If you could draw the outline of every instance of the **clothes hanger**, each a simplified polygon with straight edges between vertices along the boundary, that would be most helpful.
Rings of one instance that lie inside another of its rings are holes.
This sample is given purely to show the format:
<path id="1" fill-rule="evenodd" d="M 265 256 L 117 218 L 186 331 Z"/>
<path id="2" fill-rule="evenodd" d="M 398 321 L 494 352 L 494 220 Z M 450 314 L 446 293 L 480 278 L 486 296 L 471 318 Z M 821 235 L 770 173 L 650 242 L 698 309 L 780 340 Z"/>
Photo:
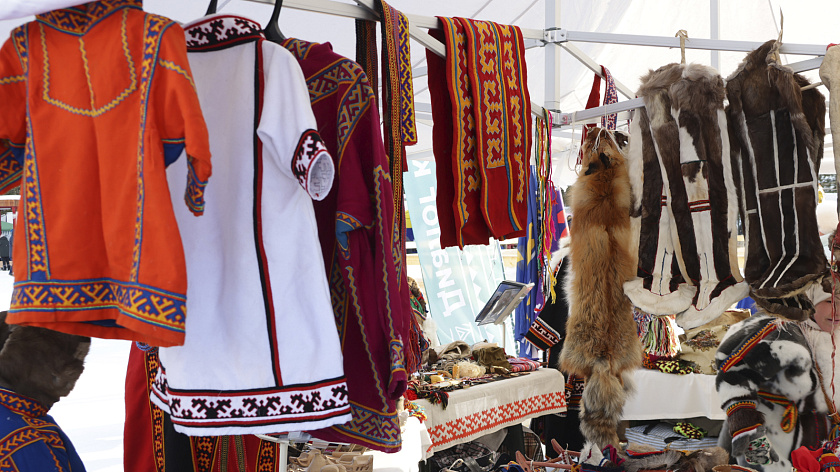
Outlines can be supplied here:
<path id="1" fill-rule="evenodd" d="M 207 10 L 204 16 L 214 14 L 217 12 L 217 0 L 211 0 Z"/>
<path id="2" fill-rule="evenodd" d="M 283 0 L 275 0 L 273 12 L 267 26 L 263 31 L 263 32 L 267 40 L 274 42 L 280 42 L 285 40 L 286 38 L 280 30 L 278 22 L 280 12 L 283 4 Z"/>

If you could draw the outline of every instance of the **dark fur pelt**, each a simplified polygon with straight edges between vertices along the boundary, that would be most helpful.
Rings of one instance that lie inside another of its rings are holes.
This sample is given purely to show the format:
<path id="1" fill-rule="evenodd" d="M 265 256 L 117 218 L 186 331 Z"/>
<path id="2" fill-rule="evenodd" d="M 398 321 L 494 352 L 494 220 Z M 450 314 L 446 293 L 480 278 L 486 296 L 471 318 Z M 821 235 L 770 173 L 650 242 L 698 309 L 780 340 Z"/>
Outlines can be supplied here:
<path id="1" fill-rule="evenodd" d="M 819 281 L 826 273 L 826 261 L 820 240 L 816 216 L 817 186 L 816 175 L 822 156 L 825 131 L 825 99 L 817 89 L 801 91 L 807 80 L 778 62 L 778 44 L 773 39 L 747 55 L 743 62 L 727 81 L 726 89 L 729 102 L 727 111 L 733 165 L 740 194 L 740 209 L 745 231 L 746 247 L 745 278 L 750 285 L 755 302 L 768 312 L 796 320 L 805 320 L 814 312 L 814 307 L 802 293 L 810 284 Z"/>
<path id="2" fill-rule="evenodd" d="M 90 347 L 90 338 L 62 333 L 42 328 L 25 326 L 9 325 L 5 323 L 7 312 L 3 311 L 0 315 L 0 339 L 3 343 L 0 352 L 0 386 L 35 400 L 48 409 L 61 398 L 69 394 L 84 369 L 84 360 Z"/>
<path id="3" fill-rule="evenodd" d="M 581 432 L 601 449 L 610 444 L 618 445 L 617 428 L 628 391 L 632 388 L 628 374 L 641 365 L 642 351 L 629 299 L 624 295 L 623 284 L 635 275 L 636 261 L 631 249 L 630 220 L 630 187 L 623 149 L 627 142 L 627 135 L 596 128 L 587 135 L 583 148 L 583 171 L 568 192 L 574 221 L 570 244 L 570 269 L 566 279 L 570 310 L 566 339 L 560 358 L 561 370 L 586 378 L 582 401 Z"/>
<path id="4" fill-rule="evenodd" d="M 747 295 L 748 289 L 739 272 L 736 252 L 737 196 L 732 173 L 724 101 L 725 91 L 722 78 L 713 68 L 698 64 L 669 64 L 642 77 L 638 95 L 646 101 L 631 128 L 631 144 L 628 150 L 635 205 L 633 213 L 634 237 L 638 238 L 638 277 L 626 286 L 627 293 L 635 305 L 648 313 L 660 315 L 676 314 L 678 323 L 685 328 L 693 328 L 719 317 L 726 309 Z"/>

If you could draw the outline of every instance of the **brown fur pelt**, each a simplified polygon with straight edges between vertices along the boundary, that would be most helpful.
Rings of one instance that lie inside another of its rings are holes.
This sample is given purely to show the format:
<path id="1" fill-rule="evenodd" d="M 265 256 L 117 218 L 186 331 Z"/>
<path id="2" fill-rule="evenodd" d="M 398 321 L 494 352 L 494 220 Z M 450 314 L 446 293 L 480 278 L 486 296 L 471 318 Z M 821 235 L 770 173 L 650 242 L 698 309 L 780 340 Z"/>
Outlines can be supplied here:
<path id="1" fill-rule="evenodd" d="M 84 360 L 90 348 L 90 338 L 62 333 L 38 327 L 11 325 L 5 323 L 7 312 L 3 311 L 0 315 L 0 340 L 3 344 L 0 350 L 0 386 L 38 401 L 47 409 L 61 398 L 69 394 L 84 369 Z"/>
<path id="2" fill-rule="evenodd" d="M 586 378 L 586 383 L 582 398 L 581 431 L 588 441 L 595 443 L 600 450 L 610 444 L 618 445 L 617 429 L 627 394 L 632 388 L 628 374 L 641 366 L 642 352 L 630 301 L 624 294 L 623 285 L 635 275 L 636 259 L 631 249 L 630 218 L 630 185 L 623 149 L 627 143 L 627 135 L 597 128 L 588 134 L 583 146 L 583 171 L 568 192 L 574 221 L 570 244 L 571 267 L 566 280 L 570 309 L 565 343 L 560 358 L 562 371 Z"/>
<path id="3" fill-rule="evenodd" d="M 740 211 L 744 225 L 746 256 L 744 275 L 751 288 L 751 296 L 766 312 L 799 321 L 806 320 L 815 310 L 803 292 L 828 273 L 816 217 L 817 187 L 816 177 L 822 156 L 825 131 L 825 98 L 817 89 L 801 90 L 809 81 L 778 62 L 779 43 L 772 39 L 750 53 L 736 71 L 727 79 L 726 91 L 729 102 L 727 109 L 733 168 L 741 171 L 735 173 L 740 199 Z"/>

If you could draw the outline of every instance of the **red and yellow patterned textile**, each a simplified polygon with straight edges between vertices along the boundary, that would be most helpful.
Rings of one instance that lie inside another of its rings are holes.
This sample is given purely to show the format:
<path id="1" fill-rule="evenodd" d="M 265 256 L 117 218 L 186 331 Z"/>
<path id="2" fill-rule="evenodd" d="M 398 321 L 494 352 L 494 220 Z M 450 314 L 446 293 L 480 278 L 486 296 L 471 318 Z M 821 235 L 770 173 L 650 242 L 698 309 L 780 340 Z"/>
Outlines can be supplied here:
<path id="1" fill-rule="evenodd" d="M 455 244 L 445 244 L 451 238 L 442 234 L 454 232 L 455 243 L 460 247 L 470 244 L 488 244 L 490 232 L 481 210 L 482 176 L 478 160 L 475 127 L 475 114 L 468 74 L 468 54 L 463 25 L 455 19 L 441 17 L 447 48 L 447 56 L 445 67 L 445 88 L 441 91 L 438 72 L 432 63 L 443 62 L 443 59 L 431 58 L 432 52 L 426 52 L 429 63 L 429 81 L 435 125 L 433 129 L 433 143 L 439 175 L 445 172 L 450 174 L 447 179 L 438 181 L 438 209 L 445 214 L 453 214 L 454 228 L 450 229 L 445 222 L 441 222 L 441 246 L 446 247 Z M 438 141 L 442 147 L 451 144 L 448 152 L 438 149 Z M 454 190 L 454 201 L 448 194 Z M 438 116 L 442 118 L 438 127 Z"/>
<path id="2" fill-rule="evenodd" d="M 1 193 L 21 183 L 22 209 L 17 225 L 15 286 L 7 321 L 88 336 L 129 339 L 162 346 L 180 345 L 184 341 L 186 278 L 185 262 L 165 174 L 165 160 L 177 157 L 186 145 L 191 170 L 185 196 L 187 205 L 197 215 L 203 211 L 203 192 L 211 171 L 208 137 L 191 76 L 183 29 L 171 20 L 142 12 L 142 0 L 104 0 L 40 15 L 35 20 L 16 29 L 0 51 L 0 186 Z"/>
<path id="3" fill-rule="evenodd" d="M 352 443 L 387 452 L 397 452 L 402 444 L 395 402 L 405 390 L 407 382 L 403 341 L 408 339 L 411 313 L 408 288 L 404 273 L 397 265 L 398 255 L 405 250 L 396 236 L 392 199 L 393 182 L 388 171 L 388 157 L 382 144 L 379 117 L 373 92 L 361 67 L 356 63 L 333 52 L 331 45 L 289 39 L 281 43 L 297 58 L 306 79 L 319 132 L 335 162 L 337 171 L 332 190 L 325 199 L 314 203 L 320 241 L 329 282 L 334 313 L 342 345 L 352 419 L 348 424 L 310 432 L 316 437 L 327 441 Z"/>
<path id="4" fill-rule="evenodd" d="M 132 343 L 126 376 L 125 391 L 126 417 L 124 432 L 124 472 L 164 472 L 168 470 L 175 472 L 219 472 L 227 470 L 235 470 L 245 472 L 273 472 L 279 469 L 279 452 L 277 443 L 262 440 L 253 435 L 229 436 L 187 436 L 175 431 L 169 416 L 148 400 L 152 384 L 160 363 L 156 347 L 142 350 Z"/>
<path id="5" fill-rule="evenodd" d="M 467 40 L 468 69 L 474 103 L 475 129 L 479 165 L 482 175 L 482 198 L 481 207 L 490 231 L 497 240 L 524 236 L 527 223 L 527 195 L 529 183 L 530 145 L 531 134 L 530 99 L 527 87 L 527 69 L 525 64 L 523 38 L 518 27 L 462 18 L 458 18 L 464 27 Z M 497 196 L 506 194 L 504 201 Z"/>
<path id="6" fill-rule="evenodd" d="M 436 127 L 434 149 L 437 165 L 452 169 L 455 199 L 449 212 L 449 177 L 438 183 L 438 211 L 445 217 L 441 219 L 441 246 L 446 247 L 454 239 L 460 247 L 469 244 L 486 244 L 490 235 L 498 239 L 524 236 L 527 219 L 528 168 L 530 157 L 530 99 L 527 89 L 527 76 L 521 32 L 516 27 L 469 19 L 440 17 L 447 51 L 445 71 L 441 72 L 440 61 L 429 57 L 429 84 Z"/>

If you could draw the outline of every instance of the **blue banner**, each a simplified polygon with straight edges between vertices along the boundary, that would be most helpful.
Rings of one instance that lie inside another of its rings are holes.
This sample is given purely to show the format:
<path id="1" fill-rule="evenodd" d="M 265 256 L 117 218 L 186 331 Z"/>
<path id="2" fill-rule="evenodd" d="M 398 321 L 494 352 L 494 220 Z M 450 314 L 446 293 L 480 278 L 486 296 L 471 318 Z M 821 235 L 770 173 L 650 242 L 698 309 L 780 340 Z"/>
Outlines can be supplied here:
<path id="1" fill-rule="evenodd" d="M 440 228 L 438 220 L 436 201 L 437 191 L 435 163 L 431 161 L 409 160 L 409 169 L 404 174 L 404 184 L 407 207 L 410 215 L 429 309 L 438 327 L 438 334 L 441 345 L 460 339 L 470 344 L 485 340 L 504 345 L 509 353 L 515 352 L 513 341 L 510 318 L 506 321 L 504 330 L 507 340 L 503 343 L 501 326 L 489 325 L 478 327 L 474 321 L 475 317 L 504 278 L 504 268 L 499 243 L 493 239 L 488 246 L 468 246 L 462 251 L 458 247 L 442 249 L 440 245 Z"/>

